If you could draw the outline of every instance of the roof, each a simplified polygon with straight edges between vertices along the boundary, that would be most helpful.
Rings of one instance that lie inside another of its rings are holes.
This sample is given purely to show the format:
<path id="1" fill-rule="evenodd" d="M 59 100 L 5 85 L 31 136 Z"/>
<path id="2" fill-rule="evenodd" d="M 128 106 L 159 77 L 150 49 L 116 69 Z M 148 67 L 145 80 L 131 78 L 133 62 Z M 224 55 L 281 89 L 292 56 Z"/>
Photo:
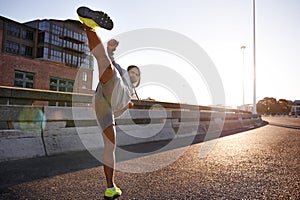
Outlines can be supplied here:
<path id="1" fill-rule="evenodd" d="M 294 103 L 296 105 L 300 105 L 300 100 L 295 100 Z"/>

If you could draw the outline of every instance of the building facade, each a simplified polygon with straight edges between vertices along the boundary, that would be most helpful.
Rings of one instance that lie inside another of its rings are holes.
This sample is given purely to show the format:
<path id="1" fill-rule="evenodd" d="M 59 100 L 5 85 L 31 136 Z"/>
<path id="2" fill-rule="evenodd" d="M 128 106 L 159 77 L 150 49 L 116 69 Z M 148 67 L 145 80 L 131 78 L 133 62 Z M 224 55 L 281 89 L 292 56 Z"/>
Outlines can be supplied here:
<path id="1" fill-rule="evenodd" d="M 20 23 L 0 16 L 0 85 L 4 86 L 19 87 L 66 92 L 72 92 L 89 94 L 93 93 L 92 88 L 94 60 L 88 46 L 87 37 L 79 22 L 72 20 L 36 20 L 24 23 Z M 53 102 L 49 102 L 50 105 L 58 105 L 58 103 Z"/>
<path id="2" fill-rule="evenodd" d="M 299 115 L 300 117 L 300 100 L 295 100 L 292 104 L 292 106 L 290 114 L 298 117 Z"/>

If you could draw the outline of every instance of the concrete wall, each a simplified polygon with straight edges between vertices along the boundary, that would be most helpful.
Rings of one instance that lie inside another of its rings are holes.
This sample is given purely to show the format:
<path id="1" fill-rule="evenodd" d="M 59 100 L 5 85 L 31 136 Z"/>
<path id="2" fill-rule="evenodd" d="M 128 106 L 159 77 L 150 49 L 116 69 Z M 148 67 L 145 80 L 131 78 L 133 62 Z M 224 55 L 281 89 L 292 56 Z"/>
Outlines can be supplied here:
<path id="1" fill-rule="evenodd" d="M 88 149 L 94 149 L 103 147 L 103 143 L 101 134 L 101 130 L 97 124 L 94 110 L 90 107 L 42 107 L 20 106 L 0 106 L 0 161 L 12 160 L 42 156 L 46 156 L 75 151 L 80 151 Z M 257 116 L 244 113 L 240 114 L 230 113 L 216 113 L 189 111 L 166 110 L 130 109 L 120 117 L 116 119 L 117 141 L 118 146 L 157 141 L 186 137 L 194 137 L 201 134 L 204 136 L 221 130 L 231 130 L 257 126 L 263 121 Z"/>
<path id="2" fill-rule="evenodd" d="M 0 111 L 0 161 L 7 160 L 24 158 L 40 156 L 46 156 L 43 144 L 41 121 L 37 118 L 42 115 L 42 107 L 34 107 L 36 108 L 25 106 L 0 106 Z"/>

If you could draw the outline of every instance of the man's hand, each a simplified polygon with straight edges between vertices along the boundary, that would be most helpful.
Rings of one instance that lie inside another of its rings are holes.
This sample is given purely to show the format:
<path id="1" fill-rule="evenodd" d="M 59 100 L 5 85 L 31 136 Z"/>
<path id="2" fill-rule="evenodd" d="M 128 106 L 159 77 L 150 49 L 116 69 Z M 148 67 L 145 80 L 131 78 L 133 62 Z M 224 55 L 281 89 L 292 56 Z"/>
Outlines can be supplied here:
<path id="1" fill-rule="evenodd" d="M 118 46 L 119 42 L 117 40 L 113 39 L 112 39 L 108 41 L 107 44 L 107 49 L 110 51 L 115 51 L 117 46 Z"/>

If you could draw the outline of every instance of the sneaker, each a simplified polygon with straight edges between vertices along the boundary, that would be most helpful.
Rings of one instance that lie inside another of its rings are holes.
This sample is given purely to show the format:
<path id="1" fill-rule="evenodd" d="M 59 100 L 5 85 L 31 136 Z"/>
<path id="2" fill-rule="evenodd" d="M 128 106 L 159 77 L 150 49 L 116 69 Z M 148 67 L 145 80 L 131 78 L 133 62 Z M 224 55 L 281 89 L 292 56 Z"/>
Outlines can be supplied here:
<path id="1" fill-rule="evenodd" d="M 77 13 L 79 17 L 79 18 L 84 24 L 92 29 L 96 29 L 94 28 L 99 27 L 109 30 L 111 30 L 113 27 L 113 22 L 107 14 L 101 11 L 94 11 L 92 10 L 87 7 L 80 7 L 77 9 Z"/>
<path id="2" fill-rule="evenodd" d="M 113 190 L 109 188 L 106 189 L 104 197 L 105 200 L 112 200 L 117 198 L 121 196 L 122 192 L 121 189 L 115 186 L 115 190 Z"/>

